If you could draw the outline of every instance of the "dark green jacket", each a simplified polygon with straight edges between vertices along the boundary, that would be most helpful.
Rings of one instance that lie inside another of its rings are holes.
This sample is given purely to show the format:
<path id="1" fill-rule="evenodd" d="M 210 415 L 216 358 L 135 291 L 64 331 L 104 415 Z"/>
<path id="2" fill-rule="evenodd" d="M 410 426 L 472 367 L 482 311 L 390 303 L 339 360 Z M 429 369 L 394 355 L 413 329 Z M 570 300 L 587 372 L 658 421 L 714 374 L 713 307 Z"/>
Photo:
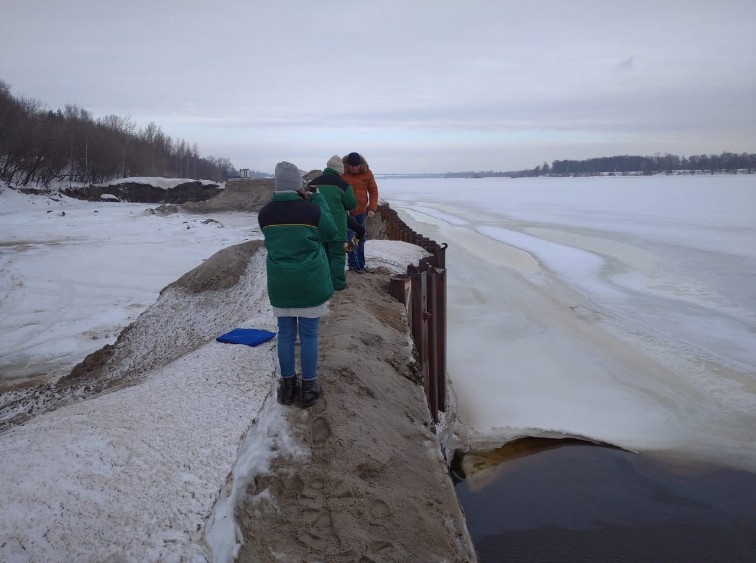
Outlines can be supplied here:
<path id="1" fill-rule="evenodd" d="M 258 212 L 258 221 L 264 235 L 267 252 L 267 284 L 271 305 L 281 308 L 303 308 L 319 306 L 334 295 L 329 266 L 322 242 L 336 236 L 336 229 L 327 204 L 322 194 L 314 193 L 307 202 L 295 192 L 275 192 L 271 201 Z"/>
<path id="2" fill-rule="evenodd" d="M 311 181 L 309 185 L 315 185 L 324 196 L 329 207 L 337 229 L 337 235 L 331 239 L 324 239 L 324 242 L 336 241 L 341 242 L 346 241 L 347 219 L 347 212 L 356 208 L 357 200 L 353 192 L 353 188 L 343 179 L 337 171 L 331 168 L 325 168 L 324 173 Z"/>

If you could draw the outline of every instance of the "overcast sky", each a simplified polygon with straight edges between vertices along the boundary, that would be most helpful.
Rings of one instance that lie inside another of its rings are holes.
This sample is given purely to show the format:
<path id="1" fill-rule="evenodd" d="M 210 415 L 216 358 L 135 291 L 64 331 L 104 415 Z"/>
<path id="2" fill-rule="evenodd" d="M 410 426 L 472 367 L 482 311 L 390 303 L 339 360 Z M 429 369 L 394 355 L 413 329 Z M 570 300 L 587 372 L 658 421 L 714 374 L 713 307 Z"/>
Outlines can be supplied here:
<path id="1" fill-rule="evenodd" d="M 277 161 L 290 160 L 305 170 L 322 167 L 333 153 L 362 152 L 376 173 L 522 169 L 559 159 L 579 159 L 617 154 L 756 152 L 756 1 L 752 0 L 520 0 L 267 1 L 245 0 L 0 0 L 0 79 L 9 84 L 14 95 L 37 99 L 53 109 L 74 103 L 100 117 L 110 114 L 131 118 L 140 129 L 153 120 L 168 135 L 198 144 L 200 155 L 230 158 L 236 167 L 272 171 Z"/>

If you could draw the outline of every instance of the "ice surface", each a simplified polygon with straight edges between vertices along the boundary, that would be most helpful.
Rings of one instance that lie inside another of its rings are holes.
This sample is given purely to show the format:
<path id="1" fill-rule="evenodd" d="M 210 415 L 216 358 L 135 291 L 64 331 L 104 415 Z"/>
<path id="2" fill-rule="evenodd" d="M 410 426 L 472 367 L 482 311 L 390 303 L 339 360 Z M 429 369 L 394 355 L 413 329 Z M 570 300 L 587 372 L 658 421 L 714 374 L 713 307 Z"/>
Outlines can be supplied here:
<path id="1" fill-rule="evenodd" d="M 506 179 L 386 179 L 380 183 L 381 194 L 415 230 L 448 245 L 448 373 L 459 405 L 460 435 L 467 442 L 489 443 L 522 435 L 558 433 L 584 436 L 639 451 L 675 451 L 756 469 L 756 289 L 756 175 Z"/>

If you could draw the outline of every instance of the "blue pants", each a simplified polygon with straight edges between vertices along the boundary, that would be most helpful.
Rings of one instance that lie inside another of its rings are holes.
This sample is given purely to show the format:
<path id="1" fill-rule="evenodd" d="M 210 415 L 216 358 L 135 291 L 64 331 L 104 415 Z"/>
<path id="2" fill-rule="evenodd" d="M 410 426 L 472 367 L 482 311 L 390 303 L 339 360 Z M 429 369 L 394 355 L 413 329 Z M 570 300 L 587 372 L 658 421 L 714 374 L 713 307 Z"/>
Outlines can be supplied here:
<path id="1" fill-rule="evenodd" d="M 365 260 L 364 247 L 367 231 L 365 227 L 365 236 L 359 239 L 359 244 L 356 250 L 348 253 L 348 266 L 350 270 L 361 270 L 365 268 Z M 364 227 L 366 223 L 367 213 L 361 213 L 361 214 L 354 216 L 359 225 Z M 348 238 L 351 239 L 356 232 L 348 228 L 347 232 Z"/>
<path id="2" fill-rule="evenodd" d="M 302 379 L 311 380 L 315 378 L 317 373 L 318 351 L 318 336 L 319 318 L 291 317 L 278 317 L 278 356 L 282 377 L 292 377 L 296 374 L 295 359 L 295 340 L 299 332 L 302 375 Z"/>

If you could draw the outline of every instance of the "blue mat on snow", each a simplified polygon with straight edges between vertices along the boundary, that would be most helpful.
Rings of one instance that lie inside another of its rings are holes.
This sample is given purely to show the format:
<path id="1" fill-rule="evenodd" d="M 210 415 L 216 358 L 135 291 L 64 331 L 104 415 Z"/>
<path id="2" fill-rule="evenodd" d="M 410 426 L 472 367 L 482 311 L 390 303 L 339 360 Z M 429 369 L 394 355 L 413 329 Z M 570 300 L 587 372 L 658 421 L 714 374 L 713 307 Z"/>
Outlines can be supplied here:
<path id="1" fill-rule="evenodd" d="M 276 334 L 276 333 L 260 329 L 236 328 L 216 338 L 216 341 L 235 344 L 243 344 L 251 346 L 256 346 L 273 338 Z"/>

